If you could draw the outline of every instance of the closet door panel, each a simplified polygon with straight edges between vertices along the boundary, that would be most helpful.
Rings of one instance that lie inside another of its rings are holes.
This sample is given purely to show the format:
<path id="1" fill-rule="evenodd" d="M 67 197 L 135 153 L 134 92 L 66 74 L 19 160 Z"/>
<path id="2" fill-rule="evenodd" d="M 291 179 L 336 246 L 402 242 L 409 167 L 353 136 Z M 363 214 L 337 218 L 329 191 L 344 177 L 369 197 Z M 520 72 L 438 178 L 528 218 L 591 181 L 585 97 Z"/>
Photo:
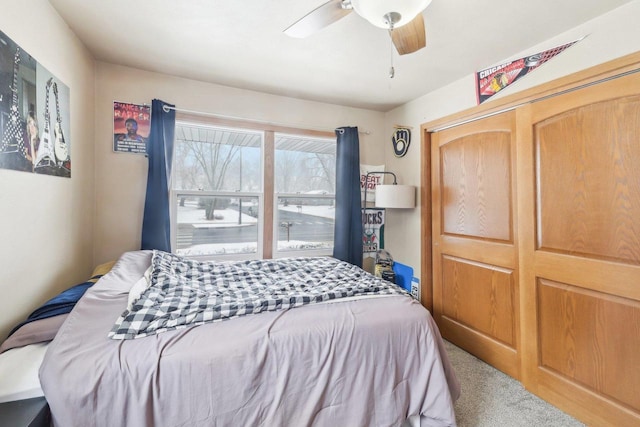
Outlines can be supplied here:
<path id="1" fill-rule="evenodd" d="M 510 112 L 432 134 L 432 141 L 433 270 L 434 315 L 444 337 L 514 377 L 519 378 L 520 368 L 518 349 L 519 337 L 517 255 L 515 248 L 515 189 L 513 177 L 515 150 L 514 134 L 515 114 Z"/>
<path id="2" fill-rule="evenodd" d="M 582 288 L 540 278 L 537 285 L 539 316 L 540 367 L 558 374 L 622 405 L 634 408 L 640 407 L 640 395 L 637 389 L 640 381 L 640 302 L 587 290 Z M 625 366 L 619 363 L 619 359 L 634 361 L 632 366 Z M 621 328 L 616 325 L 629 325 L 629 328 Z"/>
<path id="3" fill-rule="evenodd" d="M 442 233 L 479 238 L 493 239 L 508 242 L 512 241 L 511 197 L 510 131 L 492 131 L 464 136 L 454 140 L 441 147 L 440 153 L 442 204 Z"/>
<path id="4" fill-rule="evenodd" d="M 513 271 L 483 264 L 468 260 L 443 255 L 443 282 L 447 284 L 443 288 L 443 311 L 442 316 L 501 342 L 515 349 L 515 304 Z"/>
<path id="5" fill-rule="evenodd" d="M 640 169 L 631 160 L 640 158 L 640 145 L 637 138 L 640 127 L 640 95 L 603 101 L 575 108 L 540 122 L 533 127 L 537 154 L 538 186 L 538 217 L 540 225 L 537 238 L 539 249 L 602 259 L 607 259 L 636 264 L 640 262 L 640 178 Z"/>
<path id="6" fill-rule="evenodd" d="M 521 270 L 525 272 L 520 277 L 523 335 L 536 338 L 524 343 L 523 360 L 525 386 L 588 424 L 607 426 L 640 425 L 640 259 L 640 74 L 636 73 L 535 103 L 527 107 L 530 117 L 529 132 L 523 132 L 519 147 L 532 152 L 534 213 L 532 221 L 535 225 L 522 240 L 534 243 L 520 247 Z"/>

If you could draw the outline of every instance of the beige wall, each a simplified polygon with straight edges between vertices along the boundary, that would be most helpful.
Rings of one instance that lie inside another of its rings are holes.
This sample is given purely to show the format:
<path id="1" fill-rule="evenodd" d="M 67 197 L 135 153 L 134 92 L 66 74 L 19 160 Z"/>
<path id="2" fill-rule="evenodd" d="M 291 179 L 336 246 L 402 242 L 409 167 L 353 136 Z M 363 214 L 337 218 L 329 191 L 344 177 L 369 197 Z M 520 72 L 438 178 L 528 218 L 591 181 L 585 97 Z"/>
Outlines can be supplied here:
<path id="1" fill-rule="evenodd" d="M 0 29 L 41 64 L 70 88 L 71 127 L 70 134 L 65 136 L 71 147 L 72 179 L 0 169 L 0 303 L 0 339 L 4 338 L 11 328 L 35 308 L 60 291 L 87 279 L 93 269 L 94 155 L 94 125 L 93 120 L 94 98 L 94 63 L 92 57 L 46 0 L 31 0 L 27 2 L 19 1 L 3 2 L 0 18 Z"/>
<path id="2" fill-rule="evenodd" d="M 331 131 L 340 126 L 357 126 L 362 131 L 369 131 L 369 135 L 360 134 L 361 158 L 362 163 L 377 164 L 383 163 L 385 154 L 381 151 L 384 113 L 300 100 L 200 82 L 98 62 L 96 74 L 96 131 L 95 135 L 96 151 L 96 195 L 97 203 L 95 237 L 95 258 L 98 263 L 116 259 L 123 251 L 139 249 L 147 170 L 147 159 L 141 155 L 112 152 L 113 125 L 112 120 L 113 101 L 149 104 L 154 97 L 173 104 L 179 108 L 212 113 L 251 120 L 265 121 L 297 127 Z"/>
<path id="3" fill-rule="evenodd" d="M 495 97 L 506 96 L 581 70 L 640 50 L 640 0 L 636 0 L 543 43 L 536 45 L 505 60 L 519 58 L 557 46 L 584 36 L 588 36 Z M 385 140 L 384 147 L 387 170 L 397 172 L 400 183 L 420 186 L 420 181 L 420 129 L 421 124 L 476 106 L 475 82 L 474 75 L 470 75 L 460 80 L 419 98 L 387 113 L 385 117 Z M 390 210 L 387 215 L 386 236 L 386 245 L 396 260 L 413 266 L 416 276 L 420 277 L 420 235 L 417 231 L 420 227 L 420 208 L 412 210 Z M 413 141 L 406 156 L 401 159 L 394 157 L 390 141 L 394 125 L 405 125 L 413 127 Z M 478 64 L 479 69 L 495 64 Z"/>
<path id="4" fill-rule="evenodd" d="M 86 278 L 95 264 L 115 259 L 124 251 L 139 248 L 142 211 L 146 181 L 146 159 L 141 155 L 112 153 L 112 100 L 148 104 L 154 97 L 173 103 L 181 108 L 302 127 L 331 130 L 339 126 L 354 125 L 371 134 L 361 136 L 361 161 L 370 164 L 386 163 L 387 170 L 395 172 L 402 184 L 420 185 L 420 124 L 476 105 L 473 74 L 385 114 L 371 111 L 299 100 L 177 78 L 93 61 L 91 56 L 46 0 L 6 4 L 0 15 L 0 29 L 64 82 L 71 90 L 71 134 L 69 138 L 73 163 L 72 179 L 65 179 L 4 170 L 0 170 L 0 290 L 3 294 L 0 310 L 0 337 L 31 310 L 58 292 Z M 587 38 L 505 91 L 506 95 L 638 50 L 640 46 L 640 0 L 637 0 L 593 21 L 513 56 L 515 58 L 552 47 L 588 34 Z M 420 209 L 387 212 L 386 245 L 396 260 L 413 266 L 420 277 Z M 414 138 L 408 155 L 400 160 L 392 155 L 390 139 L 395 124 L 413 126 Z M 27 16 L 31 24 L 23 25 Z"/>

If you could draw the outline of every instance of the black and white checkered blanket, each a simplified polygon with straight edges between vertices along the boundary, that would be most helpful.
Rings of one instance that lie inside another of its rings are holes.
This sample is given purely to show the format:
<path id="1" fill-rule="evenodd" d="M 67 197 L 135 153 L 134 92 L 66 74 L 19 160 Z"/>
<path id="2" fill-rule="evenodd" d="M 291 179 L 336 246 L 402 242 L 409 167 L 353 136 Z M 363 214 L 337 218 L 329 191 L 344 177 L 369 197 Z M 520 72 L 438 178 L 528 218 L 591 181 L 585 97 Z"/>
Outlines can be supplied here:
<path id="1" fill-rule="evenodd" d="M 351 296 L 379 294 L 410 295 L 402 288 L 376 277 L 353 265 L 330 257 L 315 257 L 227 262 L 201 262 L 160 251 L 153 251 L 152 268 L 149 286 L 133 304 L 118 318 L 109 335 L 112 339 L 128 339 L 139 338 L 170 330 L 219 321 L 249 314 L 284 309 Z"/>

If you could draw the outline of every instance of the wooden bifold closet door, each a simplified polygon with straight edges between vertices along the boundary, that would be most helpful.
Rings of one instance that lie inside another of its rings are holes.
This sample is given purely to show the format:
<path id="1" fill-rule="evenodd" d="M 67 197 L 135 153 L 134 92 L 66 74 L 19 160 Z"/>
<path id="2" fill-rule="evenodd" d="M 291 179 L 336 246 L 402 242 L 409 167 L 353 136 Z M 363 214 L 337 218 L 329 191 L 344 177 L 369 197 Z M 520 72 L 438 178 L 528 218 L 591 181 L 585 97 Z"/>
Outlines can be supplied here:
<path id="1" fill-rule="evenodd" d="M 523 343 L 523 381 L 526 387 L 590 425 L 603 426 L 640 426 L 640 72 L 522 107 L 518 146 L 519 162 L 519 213 L 522 223 L 530 226 L 520 228 L 520 267 L 522 299 L 522 333 L 528 337 Z"/>
<path id="2" fill-rule="evenodd" d="M 511 112 L 432 134 L 432 192 L 433 286 L 434 316 L 444 337 L 514 377 L 520 378 L 518 303 L 518 273 L 517 269 L 515 193 L 515 114 Z"/>
<path id="3" fill-rule="evenodd" d="M 640 426 L 640 71 L 517 107 L 511 111 L 430 134 L 431 140 L 433 303 L 434 316 L 444 337 L 521 381 L 526 388 L 591 426 Z"/>

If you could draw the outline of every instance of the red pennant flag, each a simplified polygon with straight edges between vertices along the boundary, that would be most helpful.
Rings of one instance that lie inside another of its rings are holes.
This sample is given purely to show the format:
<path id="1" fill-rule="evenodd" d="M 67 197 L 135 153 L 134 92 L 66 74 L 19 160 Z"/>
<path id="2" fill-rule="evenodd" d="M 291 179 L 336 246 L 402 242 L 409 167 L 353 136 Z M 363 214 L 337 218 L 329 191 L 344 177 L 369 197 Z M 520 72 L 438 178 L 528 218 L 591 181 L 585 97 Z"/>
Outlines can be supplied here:
<path id="1" fill-rule="evenodd" d="M 476 83 L 478 104 L 482 103 L 503 89 L 512 84 L 519 79 L 537 68 L 566 49 L 582 39 L 582 38 L 572 42 L 529 56 L 499 65 L 487 68 L 476 73 Z"/>

